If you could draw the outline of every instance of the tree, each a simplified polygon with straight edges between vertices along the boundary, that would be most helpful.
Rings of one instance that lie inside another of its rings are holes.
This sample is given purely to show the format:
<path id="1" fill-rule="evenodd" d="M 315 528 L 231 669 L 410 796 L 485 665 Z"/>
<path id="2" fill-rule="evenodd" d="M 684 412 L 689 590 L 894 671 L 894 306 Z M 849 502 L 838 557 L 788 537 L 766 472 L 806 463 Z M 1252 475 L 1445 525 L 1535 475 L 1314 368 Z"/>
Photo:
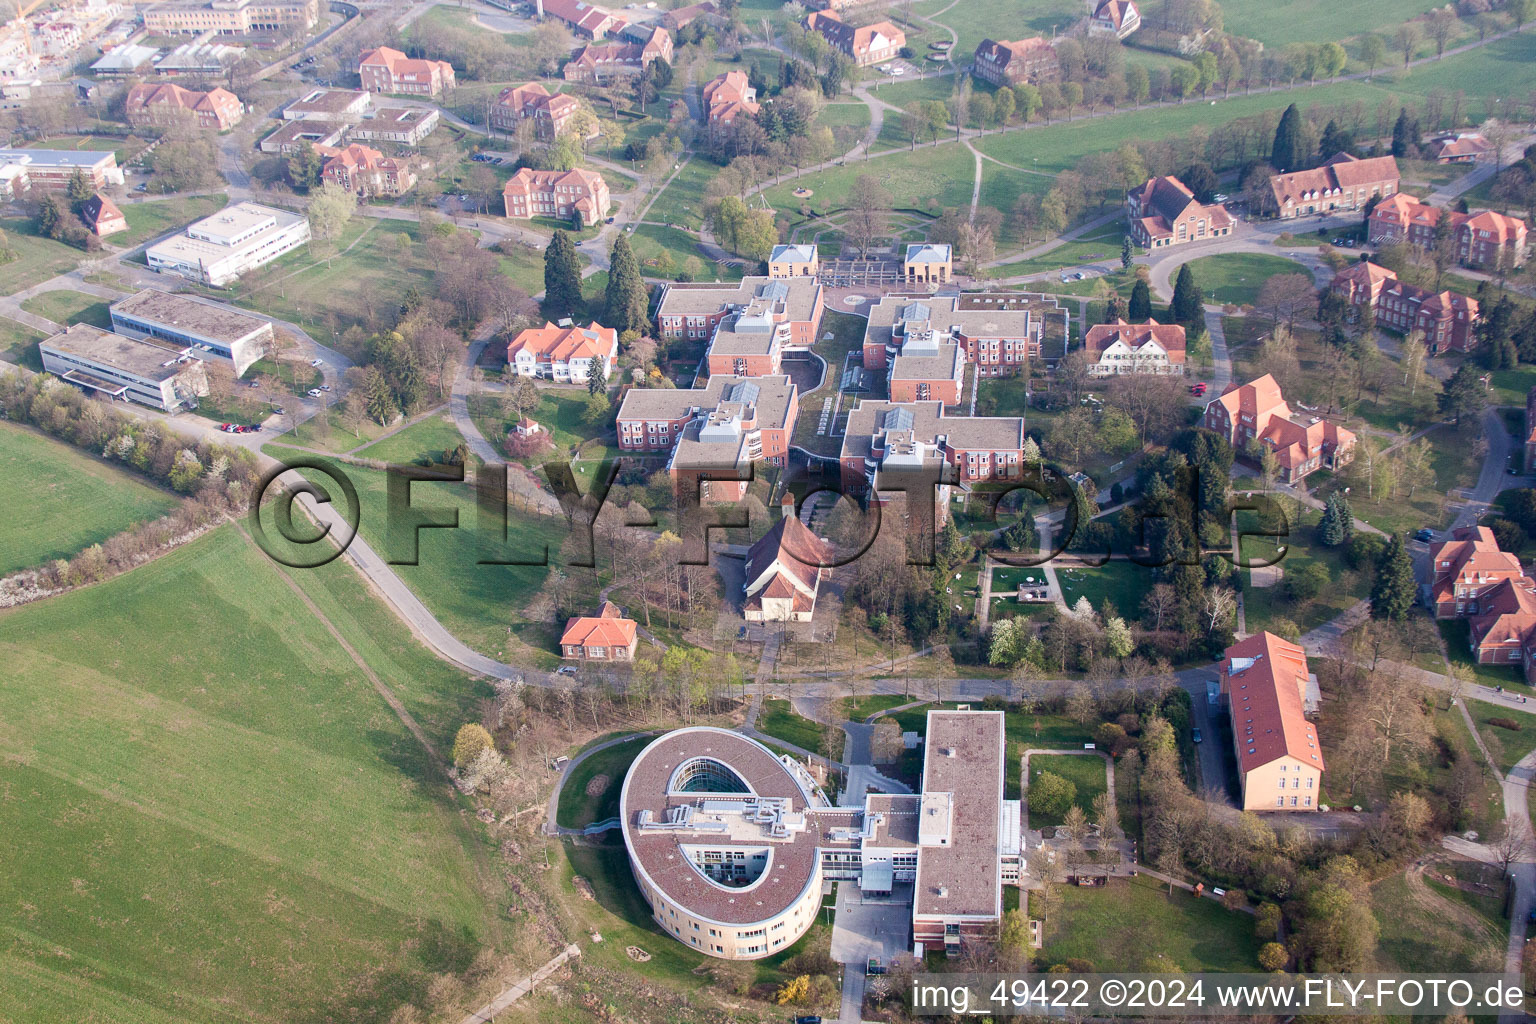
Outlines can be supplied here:
<path id="1" fill-rule="evenodd" d="M 1446 382 L 1438 399 L 1438 407 L 1441 415 L 1452 418 L 1458 427 L 1463 417 L 1480 413 L 1487 403 L 1487 393 L 1473 364 L 1465 361 Z"/>
<path id="2" fill-rule="evenodd" d="M 1353 517 L 1346 497 L 1340 492 L 1335 491 L 1328 499 L 1319 526 L 1319 540 L 1324 546 L 1336 547 L 1347 543 L 1353 535 L 1354 531 Z"/>
<path id="3" fill-rule="evenodd" d="M 95 188 L 83 171 L 77 168 L 73 173 L 68 181 L 66 188 L 66 195 L 72 212 L 79 214 L 85 204 L 95 193 Z"/>
<path id="4" fill-rule="evenodd" d="M 1259 948 L 1257 958 L 1260 966 L 1267 971 L 1281 971 L 1289 961 L 1290 957 L 1284 946 L 1277 942 L 1270 941 Z"/>
<path id="5" fill-rule="evenodd" d="M 366 367 L 364 385 L 365 407 L 368 417 L 382 426 L 388 424 L 398 412 L 391 389 L 381 370 L 376 366 Z"/>
<path id="6" fill-rule="evenodd" d="M 1257 299 L 1257 307 L 1269 314 L 1273 324 L 1279 324 L 1282 320 L 1289 326 L 1293 326 L 1297 317 L 1316 308 L 1318 301 L 1310 273 L 1276 274 L 1265 280 Z"/>
<path id="7" fill-rule="evenodd" d="M 607 388 L 608 372 L 606 357 L 599 355 L 593 359 L 588 376 L 588 385 L 589 395 L 597 396 L 605 393 Z"/>
<path id="8" fill-rule="evenodd" d="M 1295 171 L 1304 168 L 1308 156 L 1302 139 L 1301 116 L 1295 104 L 1291 104 L 1285 109 L 1277 126 L 1273 140 L 1270 159 L 1270 164 L 1280 172 Z"/>
<path id="9" fill-rule="evenodd" d="M 452 753 L 454 764 L 462 770 L 466 768 L 485 750 L 494 750 L 494 742 L 488 731 L 478 723 L 467 723 L 458 730 L 453 746 Z"/>
<path id="10" fill-rule="evenodd" d="M 1174 292 L 1169 311 L 1169 317 L 1172 322 L 1182 325 L 1188 330 L 1196 326 L 1204 326 L 1204 299 L 1203 294 L 1188 263 L 1181 265 L 1175 284 Z"/>
<path id="11" fill-rule="evenodd" d="M 580 271 L 580 262 L 574 246 L 567 233 L 557 229 L 545 251 L 545 295 L 543 306 L 546 315 L 553 319 L 559 319 L 576 315 L 583 305 Z"/>
<path id="12" fill-rule="evenodd" d="M 627 234 L 619 232 L 613 245 L 606 296 L 605 325 L 622 334 L 631 330 L 642 333 L 649 329 L 647 289 L 641 275 L 638 262 L 629 243 Z"/>
<path id="13" fill-rule="evenodd" d="M 1408 156 L 1417 144 L 1418 135 L 1416 129 L 1405 108 L 1402 108 L 1395 122 L 1392 135 L 1391 152 L 1394 157 L 1401 158 Z"/>
<path id="14" fill-rule="evenodd" d="M 1182 171 L 1179 178 L 1194 194 L 1197 200 L 1202 203 L 1210 203 L 1214 195 L 1221 189 L 1218 177 L 1208 164 L 1202 161 L 1191 164 Z"/>
<path id="15" fill-rule="evenodd" d="M 1142 323 L 1150 319 L 1152 315 L 1152 306 L 1150 289 L 1146 281 L 1138 279 L 1133 286 L 1127 309 L 1127 319 L 1133 323 Z"/>
<path id="16" fill-rule="evenodd" d="M 294 189 L 301 192 L 308 192 L 320 185 L 325 159 L 317 152 L 312 144 L 306 140 L 288 158 L 286 165 L 287 180 Z"/>
<path id="17" fill-rule="evenodd" d="M 1393 35 L 1394 44 L 1403 55 L 1403 61 L 1405 68 L 1409 63 L 1422 38 L 1422 31 L 1417 23 L 1410 21 L 1404 21 L 1398 25 Z"/>
<path id="18" fill-rule="evenodd" d="M 875 176 L 865 174 L 857 177 L 850 192 L 848 230 L 849 238 L 859 249 L 862 256 L 887 230 L 888 219 L 893 201 L 891 195 Z"/>
<path id="19" fill-rule="evenodd" d="M 1023 910 L 1016 908 L 1005 912 L 999 928 L 996 948 L 999 959 L 999 967 L 1003 970 L 1019 970 L 1028 960 L 1032 941 L 1028 918 Z"/>
<path id="20" fill-rule="evenodd" d="M 1375 68 L 1381 64 L 1386 55 L 1386 45 L 1381 36 L 1374 33 L 1369 33 L 1359 38 L 1360 58 L 1368 64 L 1368 75 L 1373 76 Z"/>
<path id="21" fill-rule="evenodd" d="M 1029 785 L 1027 797 L 1031 810 L 1048 817 L 1057 818 L 1064 816 L 1068 809 L 1074 805 L 1077 793 L 1075 784 L 1054 772 L 1041 771 Z"/>
<path id="22" fill-rule="evenodd" d="M 1122 269 L 1127 271 L 1131 268 L 1134 258 L 1134 247 L 1130 236 L 1123 236 L 1121 250 L 1121 261 Z"/>
<path id="23" fill-rule="evenodd" d="M 327 182 L 314 192 L 309 202 L 307 212 L 312 233 L 317 239 L 328 240 L 339 237 L 357 207 L 356 199 L 348 190 L 338 184 Z"/>
<path id="24" fill-rule="evenodd" d="M 1107 648 L 1114 657 L 1123 660 L 1131 654 L 1135 647 L 1135 638 L 1123 618 L 1116 616 L 1107 619 L 1105 623 L 1105 640 Z"/>
<path id="25" fill-rule="evenodd" d="M 1454 34 L 1459 21 L 1453 9 L 1448 6 L 1431 10 L 1427 15 L 1428 31 L 1435 44 L 1437 60 L 1442 57 L 1446 44 Z"/>
<path id="26" fill-rule="evenodd" d="M 1400 534 L 1394 534 L 1389 541 L 1378 566 L 1370 597 L 1372 618 L 1398 621 L 1405 619 L 1413 604 L 1416 590 L 1412 561 Z"/>

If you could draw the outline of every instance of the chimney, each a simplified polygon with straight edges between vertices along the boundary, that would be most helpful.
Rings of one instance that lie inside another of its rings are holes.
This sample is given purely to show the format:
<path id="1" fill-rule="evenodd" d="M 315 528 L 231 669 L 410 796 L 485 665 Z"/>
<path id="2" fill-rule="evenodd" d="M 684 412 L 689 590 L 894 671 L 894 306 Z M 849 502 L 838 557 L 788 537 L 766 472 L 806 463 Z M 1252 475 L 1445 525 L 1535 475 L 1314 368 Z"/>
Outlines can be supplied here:
<path id="1" fill-rule="evenodd" d="M 535 0 L 537 13 L 538 17 L 543 18 L 545 15 L 543 0 Z"/>

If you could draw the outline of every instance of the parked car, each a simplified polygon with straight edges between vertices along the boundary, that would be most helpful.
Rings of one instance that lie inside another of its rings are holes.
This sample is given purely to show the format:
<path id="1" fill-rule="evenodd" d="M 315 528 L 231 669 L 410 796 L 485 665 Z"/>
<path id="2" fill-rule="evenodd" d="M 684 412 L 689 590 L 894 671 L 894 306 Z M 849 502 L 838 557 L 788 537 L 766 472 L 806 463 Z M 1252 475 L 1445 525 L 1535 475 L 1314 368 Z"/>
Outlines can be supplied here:
<path id="1" fill-rule="evenodd" d="M 236 432 L 236 426 L 231 423 L 222 423 L 219 428 L 222 432 L 231 433 Z"/>
<path id="2" fill-rule="evenodd" d="M 306 393 L 308 396 L 313 398 L 322 396 L 323 393 L 319 387 L 309 389 Z"/>
<path id="3" fill-rule="evenodd" d="M 317 358 L 310 361 L 310 365 L 313 367 L 319 367 L 324 365 L 323 360 Z"/>
<path id="4" fill-rule="evenodd" d="M 330 392 L 332 389 L 329 384 L 321 384 L 318 389 L 324 392 Z"/>
<path id="5" fill-rule="evenodd" d="M 822 1018 L 817 1015 L 804 1015 L 795 1017 L 794 1024 L 822 1024 Z"/>
<path id="6" fill-rule="evenodd" d="M 134 192 L 147 192 L 147 183 L 140 183 L 134 187 Z"/>
<path id="7" fill-rule="evenodd" d="M 1198 382 L 1189 386 L 1189 392 L 1195 396 L 1202 396 L 1208 391 L 1208 384 L 1204 382 Z"/>
<path id="8" fill-rule="evenodd" d="M 1215 203 L 1226 203 L 1230 198 L 1226 193 L 1215 193 L 1212 198 Z"/>
<path id="9" fill-rule="evenodd" d="M 251 380 L 246 383 L 247 388 L 256 389 L 260 387 L 260 382 L 256 380 Z"/>
<path id="10" fill-rule="evenodd" d="M 556 671 L 556 675 L 573 676 L 577 673 L 577 666 L 573 665 L 562 665 Z"/>
<path id="11" fill-rule="evenodd" d="M 1430 528 L 1422 528 L 1413 535 L 1415 540 L 1423 542 L 1433 541 L 1434 533 Z"/>
<path id="12" fill-rule="evenodd" d="M 1192 730 L 1191 736 L 1192 742 L 1197 744 L 1202 742 L 1203 738 L 1202 731 L 1197 727 Z"/>

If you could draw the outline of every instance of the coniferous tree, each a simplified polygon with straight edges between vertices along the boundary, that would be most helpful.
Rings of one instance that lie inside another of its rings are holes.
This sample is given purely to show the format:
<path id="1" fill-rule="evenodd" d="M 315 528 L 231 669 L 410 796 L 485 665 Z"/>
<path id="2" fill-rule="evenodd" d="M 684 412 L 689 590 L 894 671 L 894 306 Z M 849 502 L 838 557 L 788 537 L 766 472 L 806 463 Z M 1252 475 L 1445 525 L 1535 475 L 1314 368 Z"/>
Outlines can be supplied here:
<path id="1" fill-rule="evenodd" d="M 1134 251 L 1132 240 L 1129 236 L 1123 236 L 1122 240 L 1121 255 L 1122 270 L 1129 270 L 1133 263 Z"/>
<path id="2" fill-rule="evenodd" d="M 37 217 L 37 231 L 39 235 L 56 240 L 62 232 L 63 214 L 55 196 L 49 195 L 44 198 L 39 207 Z"/>
<path id="3" fill-rule="evenodd" d="M 1276 130 L 1273 142 L 1270 164 L 1280 172 L 1294 171 L 1302 169 L 1308 154 L 1304 153 L 1301 135 L 1301 117 L 1295 104 L 1290 104 L 1283 113 Z"/>
<path id="4" fill-rule="evenodd" d="M 597 395 L 606 391 L 608 373 L 604 357 L 598 355 L 593 361 L 589 372 L 588 383 L 589 395 Z"/>
<path id="5" fill-rule="evenodd" d="M 1194 326 L 1204 326 L 1203 294 L 1188 264 L 1184 264 L 1180 268 L 1175 284 L 1174 293 L 1169 312 L 1170 320 L 1188 329 Z"/>
<path id="6" fill-rule="evenodd" d="M 1403 158 L 1408 155 L 1410 147 L 1416 143 L 1417 137 L 1412 122 L 1407 113 L 1406 108 L 1401 108 L 1393 129 L 1391 153 L 1394 157 Z"/>
<path id="7" fill-rule="evenodd" d="M 1341 152 L 1348 152 L 1353 149 L 1354 141 L 1352 133 L 1340 127 L 1336 121 L 1330 120 L 1325 127 L 1320 143 L 1319 152 L 1325 159 L 1333 156 Z"/>
<path id="8" fill-rule="evenodd" d="M 1372 617 L 1378 619 L 1401 620 L 1406 617 L 1413 604 L 1416 588 L 1411 559 L 1400 535 L 1394 533 L 1381 557 L 1370 598 Z"/>
<path id="9" fill-rule="evenodd" d="M 625 234 L 621 233 L 613 244 L 606 296 L 605 325 L 622 334 L 631 330 L 644 334 L 648 331 L 647 313 L 648 309 L 648 294 L 640 272 L 639 265 Z"/>
<path id="10" fill-rule="evenodd" d="M 1347 543 L 1353 534 L 1353 517 L 1346 498 L 1341 493 L 1335 492 L 1327 501 L 1319 527 L 1319 540 L 1324 546 L 1336 547 Z"/>
<path id="11" fill-rule="evenodd" d="M 1141 323 L 1151 318 L 1152 312 L 1151 297 L 1149 287 L 1145 281 L 1138 280 L 1133 287 L 1129 301 L 1127 315 L 1128 320 L 1134 323 Z"/>
<path id="12" fill-rule="evenodd" d="M 547 316 L 555 320 L 575 316 L 582 306 L 582 295 L 579 258 L 567 232 L 556 230 L 545 252 L 545 297 L 543 301 L 543 308 Z"/>
<path id="13" fill-rule="evenodd" d="M 79 214 L 85 202 L 89 200 L 95 194 L 95 190 L 90 181 L 78 167 L 73 173 L 67 184 L 67 189 L 66 193 L 70 208 L 74 213 Z"/>
<path id="14" fill-rule="evenodd" d="M 1487 401 L 1486 391 L 1473 364 L 1464 362 L 1444 385 L 1438 400 L 1440 414 L 1453 418 L 1458 427 L 1463 416 L 1479 412 Z"/>

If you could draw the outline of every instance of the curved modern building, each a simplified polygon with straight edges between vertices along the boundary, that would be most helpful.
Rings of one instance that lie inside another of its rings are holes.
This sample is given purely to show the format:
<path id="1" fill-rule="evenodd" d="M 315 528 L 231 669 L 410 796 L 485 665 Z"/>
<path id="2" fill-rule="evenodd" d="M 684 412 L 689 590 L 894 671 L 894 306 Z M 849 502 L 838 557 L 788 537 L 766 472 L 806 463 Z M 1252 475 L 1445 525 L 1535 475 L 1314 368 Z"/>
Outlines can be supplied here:
<path id="1" fill-rule="evenodd" d="M 1001 712 L 930 711 L 922 794 L 848 794 L 857 806 L 831 806 L 804 766 L 739 733 L 711 727 L 683 728 L 657 738 L 632 762 L 619 797 L 622 829 L 634 876 L 659 925 L 681 942 L 718 958 L 748 960 L 773 954 L 795 942 L 816 919 L 825 883 L 835 880 L 858 885 L 863 895 L 912 901 L 912 946 L 958 952 L 966 937 L 980 935 L 1001 915 L 1001 886 L 1020 883 L 1023 865 L 1018 802 L 1003 800 L 1004 727 Z"/>

